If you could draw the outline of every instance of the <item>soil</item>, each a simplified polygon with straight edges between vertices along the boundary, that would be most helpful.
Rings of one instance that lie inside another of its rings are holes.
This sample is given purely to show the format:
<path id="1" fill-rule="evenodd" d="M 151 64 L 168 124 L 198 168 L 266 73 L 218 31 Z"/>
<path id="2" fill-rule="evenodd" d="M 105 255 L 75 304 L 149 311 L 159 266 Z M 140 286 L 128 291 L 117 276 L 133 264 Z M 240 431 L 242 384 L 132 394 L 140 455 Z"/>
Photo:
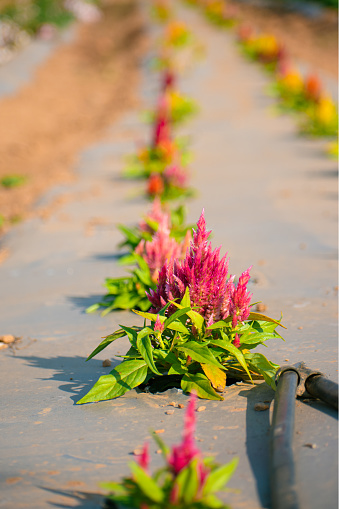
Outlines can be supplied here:
<path id="1" fill-rule="evenodd" d="M 285 10 L 281 8 L 273 8 L 260 7 L 256 5 L 230 0 L 229 3 L 237 12 L 237 17 L 241 22 L 252 25 L 257 31 L 273 34 L 282 42 L 293 60 L 298 59 L 305 62 L 309 65 L 313 72 L 323 71 L 337 79 L 338 75 L 338 19 L 337 21 L 338 12 L 333 9 L 324 9 L 320 16 L 312 18 L 299 13 Z"/>
<path id="2" fill-rule="evenodd" d="M 139 76 L 139 63 L 147 44 L 142 17 L 135 0 L 105 0 L 102 4 L 103 15 L 100 21 L 92 24 L 78 26 L 75 41 L 60 47 L 37 71 L 32 82 L 17 93 L 0 101 L 0 108 L 2 121 L 0 127 L 0 179 L 6 175 L 22 175 L 26 177 L 25 185 L 9 188 L 0 187 L 0 214 L 4 219 L 1 233 L 7 231 L 12 224 L 31 214 L 37 198 L 53 185 L 71 181 L 74 177 L 72 170 L 80 150 L 101 137 L 105 129 L 125 110 L 137 104 L 135 93 Z"/>

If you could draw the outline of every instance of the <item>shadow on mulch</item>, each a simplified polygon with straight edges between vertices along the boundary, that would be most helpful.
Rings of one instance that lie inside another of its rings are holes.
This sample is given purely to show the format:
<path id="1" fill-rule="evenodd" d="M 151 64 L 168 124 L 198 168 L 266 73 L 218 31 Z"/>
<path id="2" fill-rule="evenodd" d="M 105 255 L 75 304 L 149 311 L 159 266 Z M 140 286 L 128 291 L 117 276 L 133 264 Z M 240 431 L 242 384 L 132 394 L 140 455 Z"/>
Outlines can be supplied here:
<path id="1" fill-rule="evenodd" d="M 247 390 L 240 391 L 238 395 L 247 398 L 246 421 L 246 450 L 249 461 L 256 483 L 257 491 L 262 507 L 266 508 L 270 508 L 270 484 L 269 486 L 270 472 L 269 468 L 270 460 L 269 454 L 270 448 L 270 439 L 269 432 L 270 428 L 269 415 L 269 410 L 261 411 L 256 411 L 253 406 L 259 402 L 267 402 L 268 405 L 274 398 L 274 392 L 265 382 Z"/>
<path id="2" fill-rule="evenodd" d="M 68 490 L 61 490 L 39 486 L 40 489 L 47 491 L 53 494 L 58 495 L 65 497 L 69 497 L 70 505 L 66 503 L 59 503 L 51 501 L 48 502 L 50 506 L 60 508 L 64 508 L 75 507 L 79 509 L 99 509 L 104 507 L 105 497 L 99 494 L 80 491 Z M 78 505 L 74 505 L 75 502 Z"/>
<path id="3" fill-rule="evenodd" d="M 79 356 L 59 356 L 52 358 L 45 358 L 33 356 L 16 356 L 16 357 L 26 361 L 28 365 L 33 367 L 51 370 L 56 370 L 53 374 L 45 378 L 38 378 L 39 380 L 64 382 L 58 388 L 63 391 L 73 394 L 70 399 L 75 403 L 85 395 L 101 375 L 106 375 L 112 369 L 122 361 L 118 360 L 112 360 L 112 366 L 108 369 L 102 367 L 102 360 L 95 359 L 91 359 L 89 363 L 86 363 L 86 358 Z"/>

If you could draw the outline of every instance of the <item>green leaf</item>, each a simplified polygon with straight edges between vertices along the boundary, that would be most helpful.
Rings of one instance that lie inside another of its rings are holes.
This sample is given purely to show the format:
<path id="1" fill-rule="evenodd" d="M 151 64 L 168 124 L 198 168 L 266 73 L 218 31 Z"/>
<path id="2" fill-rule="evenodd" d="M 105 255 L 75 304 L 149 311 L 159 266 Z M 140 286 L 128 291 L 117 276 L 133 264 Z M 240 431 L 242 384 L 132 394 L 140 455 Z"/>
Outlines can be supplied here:
<path id="1" fill-rule="evenodd" d="M 274 323 L 278 326 L 280 326 L 286 329 L 286 327 L 281 324 L 280 321 L 278 321 L 274 319 L 260 313 L 252 312 L 251 312 L 247 320 L 256 320 L 270 322 Z"/>
<path id="2" fill-rule="evenodd" d="M 180 351 L 184 351 L 187 354 L 194 360 L 200 363 L 213 365 L 221 369 L 225 369 L 223 365 L 218 362 L 210 351 L 207 346 L 203 345 L 193 341 L 185 342 L 184 346 L 177 346 L 176 349 Z"/>
<path id="3" fill-rule="evenodd" d="M 134 327 L 129 327 L 121 325 L 120 324 L 121 329 L 123 329 L 128 337 L 129 340 L 132 346 L 136 349 L 137 349 L 137 337 L 138 333 L 140 330 L 140 328 Z"/>
<path id="4" fill-rule="evenodd" d="M 196 374 L 189 373 L 185 373 L 181 381 L 181 387 L 184 392 L 189 393 L 195 391 L 199 398 L 214 400 L 224 400 L 221 396 L 215 392 L 206 376 L 201 373 L 194 373 Z"/>
<path id="5" fill-rule="evenodd" d="M 126 332 L 120 329 L 113 333 L 113 334 L 109 335 L 103 339 L 103 340 L 88 357 L 86 360 L 87 361 L 94 357 L 96 355 L 101 351 L 104 349 L 111 343 L 117 339 L 125 336 Z"/>
<path id="6" fill-rule="evenodd" d="M 77 404 L 81 404 L 116 398 L 124 394 L 135 387 L 141 384 L 145 380 L 147 373 L 147 363 L 143 360 L 129 360 L 123 362 L 111 371 L 109 375 L 101 376 L 94 386 L 92 388 Z"/>
<path id="7" fill-rule="evenodd" d="M 279 365 L 273 363 L 266 358 L 263 354 L 259 353 L 245 353 L 244 356 L 251 370 L 262 375 L 266 383 L 274 390 L 276 389 L 275 379 L 275 375 Z"/>
<path id="8" fill-rule="evenodd" d="M 219 321 L 214 323 L 208 327 L 207 326 L 207 330 L 221 329 L 227 326 L 227 324 L 231 321 L 231 317 L 227 318 L 229 319 Z"/>
<path id="9" fill-rule="evenodd" d="M 165 320 L 164 325 L 165 328 L 168 328 L 171 323 L 177 320 L 177 318 L 181 317 L 181 316 L 186 314 L 191 308 L 189 307 L 184 307 L 184 308 L 179 310 L 174 313 L 169 317 Z M 187 330 L 186 328 L 187 332 L 190 332 Z"/>
<path id="10" fill-rule="evenodd" d="M 192 323 L 196 328 L 200 332 L 204 324 L 204 320 L 203 316 L 196 312 L 192 310 L 186 312 L 186 313 L 189 317 L 191 319 Z M 182 305 L 177 303 L 174 301 L 169 301 L 170 303 L 174 305 L 180 309 L 184 309 Z"/>
<path id="11" fill-rule="evenodd" d="M 225 334 L 221 331 L 221 334 L 224 339 L 222 340 L 214 340 L 210 341 L 210 344 L 220 347 L 226 350 L 234 356 L 246 372 L 251 380 L 252 380 L 252 378 L 248 369 L 245 358 L 241 351 L 230 342 Z"/>
<path id="12" fill-rule="evenodd" d="M 170 449 L 160 437 L 153 431 L 152 432 L 152 436 L 155 441 L 161 450 L 164 458 L 166 459 L 170 453 Z"/>
<path id="13" fill-rule="evenodd" d="M 219 491 L 226 485 L 236 469 L 238 464 L 239 458 L 235 457 L 228 463 L 219 467 L 210 473 L 206 479 L 204 484 L 203 491 L 203 496 L 212 493 Z"/>
<path id="14" fill-rule="evenodd" d="M 187 466 L 180 471 L 175 480 L 175 483 L 178 487 L 178 498 L 181 502 L 182 499 L 186 504 L 192 503 L 197 494 L 199 485 L 198 474 L 198 463 L 197 459 L 193 459 Z"/>
<path id="15" fill-rule="evenodd" d="M 131 462 L 129 465 L 132 472 L 134 481 L 138 484 L 139 487 L 142 491 L 148 498 L 154 502 L 159 503 L 163 501 L 164 497 L 164 493 L 155 481 L 135 462 Z"/>
<path id="16" fill-rule="evenodd" d="M 118 227 L 118 229 L 123 233 L 131 244 L 137 245 L 140 241 L 140 236 L 139 236 L 131 229 L 121 224 L 116 226 Z"/>
<path id="17" fill-rule="evenodd" d="M 138 310 L 132 309 L 132 311 L 138 315 L 155 322 L 158 316 L 159 316 L 161 324 L 162 323 L 166 322 L 166 317 L 161 315 L 144 312 Z M 189 334 L 189 330 L 179 321 L 175 321 L 171 323 L 167 327 L 168 329 L 187 334 Z"/>
<path id="18" fill-rule="evenodd" d="M 153 349 L 149 335 L 154 333 L 154 331 L 148 327 L 146 327 L 139 332 L 137 336 L 137 348 L 143 358 L 151 370 L 157 375 L 161 376 L 161 374 L 156 367 L 153 357 Z"/>

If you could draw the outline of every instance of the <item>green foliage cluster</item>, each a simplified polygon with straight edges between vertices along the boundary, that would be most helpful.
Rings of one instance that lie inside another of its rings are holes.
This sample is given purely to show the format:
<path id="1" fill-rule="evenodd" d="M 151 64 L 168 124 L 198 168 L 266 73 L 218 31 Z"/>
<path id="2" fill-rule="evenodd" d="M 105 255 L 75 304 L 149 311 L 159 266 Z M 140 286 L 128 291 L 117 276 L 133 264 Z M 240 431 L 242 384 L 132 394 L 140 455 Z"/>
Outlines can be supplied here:
<path id="1" fill-rule="evenodd" d="M 107 375 L 102 376 L 89 392 L 77 404 L 110 399 L 118 397 L 156 376 L 167 375 L 181 375 L 181 387 L 186 394 L 195 391 L 200 398 L 222 400 L 220 392 L 224 390 L 227 374 L 252 380 L 252 373 L 260 374 L 271 387 L 275 388 L 274 378 L 278 366 L 270 361 L 261 353 L 252 353 L 253 349 L 270 339 L 281 338 L 276 329 L 280 322 L 258 313 L 251 313 L 248 319 L 234 330 L 230 318 L 207 326 L 205 319 L 191 307 L 188 288 L 181 303 L 170 302 L 158 315 L 145 312 L 136 311 L 137 314 L 152 321 L 151 326 L 135 327 L 124 327 L 106 337 L 90 355 L 88 360 L 95 356 L 112 342 L 121 337 L 127 336 L 131 345 L 122 362 Z M 172 303 L 179 309 L 166 319 L 166 308 Z M 233 343 L 236 333 L 240 334 L 240 345 L 238 349 Z"/>
<path id="2" fill-rule="evenodd" d="M 63 28 L 72 21 L 73 21 L 75 16 L 65 9 L 63 0 L 30 0 L 28 3 L 16 2 L 4 8 L 0 14 L 0 19 L 12 21 L 26 31 L 31 34 L 37 33 L 41 26 L 45 24 L 51 24 L 59 28 Z"/>
<path id="3" fill-rule="evenodd" d="M 148 474 L 141 466 L 134 462 L 129 465 L 132 472 L 132 477 L 124 477 L 121 483 L 110 482 L 100 484 L 104 488 L 113 493 L 107 498 L 117 503 L 119 507 L 129 509 L 138 509 L 143 506 L 152 509 L 228 509 L 215 494 L 223 490 L 237 467 L 239 458 L 234 458 L 228 463 L 221 466 L 214 462 L 213 457 L 208 457 L 202 460 L 203 468 L 210 470 L 204 482 L 201 494 L 197 496 L 199 489 L 199 468 L 198 459 L 194 458 L 181 471 L 173 480 L 173 473 L 168 466 L 158 470 L 152 475 Z M 156 441 L 166 458 L 169 452 L 168 447 L 160 440 L 158 436 L 154 435 Z M 174 489 L 177 493 L 177 499 L 174 505 L 170 502 L 170 497 Z"/>

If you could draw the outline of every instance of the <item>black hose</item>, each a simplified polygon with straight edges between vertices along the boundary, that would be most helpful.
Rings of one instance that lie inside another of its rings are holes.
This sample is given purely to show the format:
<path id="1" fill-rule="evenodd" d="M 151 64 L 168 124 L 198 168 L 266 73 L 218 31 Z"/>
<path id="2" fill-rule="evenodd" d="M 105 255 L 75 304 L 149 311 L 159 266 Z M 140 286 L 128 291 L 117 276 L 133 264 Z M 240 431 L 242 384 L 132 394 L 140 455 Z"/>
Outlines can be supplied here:
<path id="1" fill-rule="evenodd" d="M 271 434 L 271 501 L 272 509 L 298 509 L 299 507 L 296 486 L 293 451 L 292 447 L 293 441 L 296 391 L 299 381 L 299 375 L 296 369 L 292 367 L 286 367 L 278 371 L 277 391 L 276 389 Z"/>
<path id="2" fill-rule="evenodd" d="M 317 374 L 312 374 L 306 378 L 305 383 L 305 387 L 307 391 L 310 395 L 314 397 L 322 400 L 332 406 L 338 411 L 338 384 L 328 379 L 324 376 L 320 374 L 316 373 Z"/>

